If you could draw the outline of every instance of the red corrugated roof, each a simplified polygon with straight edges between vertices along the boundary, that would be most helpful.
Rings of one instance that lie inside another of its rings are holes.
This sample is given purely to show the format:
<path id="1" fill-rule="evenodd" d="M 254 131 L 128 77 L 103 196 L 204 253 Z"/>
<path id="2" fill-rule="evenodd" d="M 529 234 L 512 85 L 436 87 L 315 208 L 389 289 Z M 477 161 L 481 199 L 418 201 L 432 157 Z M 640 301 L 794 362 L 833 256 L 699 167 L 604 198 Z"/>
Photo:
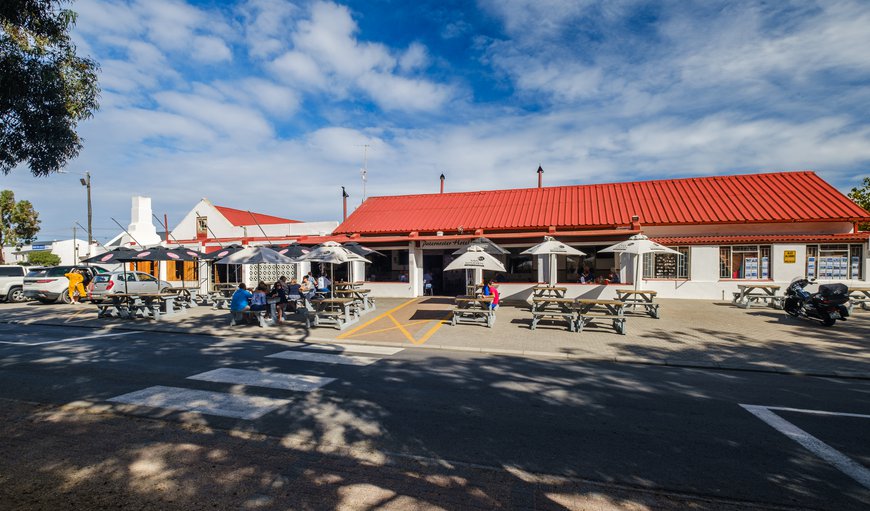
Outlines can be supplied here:
<path id="1" fill-rule="evenodd" d="M 632 215 L 639 216 L 641 224 L 650 226 L 673 225 L 821 221 L 870 221 L 870 215 L 811 171 L 803 171 L 588 185 L 418 195 L 370 197 L 333 232 L 375 234 L 442 231 L 454 233 L 461 227 L 466 231 L 480 229 L 491 231 L 542 229 L 553 226 L 560 230 L 622 226 L 630 224 Z"/>
<path id="2" fill-rule="evenodd" d="M 866 243 L 870 237 L 870 232 L 858 232 L 860 233 L 838 234 L 801 235 L 732 235 L 710 236 L 666 237 L 655 237 L 651 239 L 663 245 L 671 246 L 684 245 L 712 245 L 790 243 L 822 243 L 829 244 L 852 243 Z"/>
<path id="3" fill-rule="evenodd" d="M 227 220 L 235 226 L 254 225 L 258 223 L 262 225 L 269 224 L 301 223 L 299 221 L 268 215 L 257 213 L 250 213 L 247 211 L 226 207 L 218 206 L 214 206 Z"/>

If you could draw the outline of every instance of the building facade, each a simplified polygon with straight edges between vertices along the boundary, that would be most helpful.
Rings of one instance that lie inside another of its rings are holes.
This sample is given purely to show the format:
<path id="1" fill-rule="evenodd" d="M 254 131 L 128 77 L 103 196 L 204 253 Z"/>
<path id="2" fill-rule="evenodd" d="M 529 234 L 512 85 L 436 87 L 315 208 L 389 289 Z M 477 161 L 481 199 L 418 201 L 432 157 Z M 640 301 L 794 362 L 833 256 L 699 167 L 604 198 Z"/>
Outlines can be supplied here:
<path id="1" fill-rule="evenodd" d="M 870 263 L 867 232 L 858 232 L 857 223 L 870 221 L 870 215 L 813 172 L 803 171 L 588 185 L 537 188 L 369 198 L 329 236 L 301 236 L 298 242 L 313 244 L 327 240 L 356 242 L 382 252 L 385 256 L 372 256 L 372 265 L 355 264 L 347 278 L 366 281 L 375 296 L 415 297 L 424 294 L 424 280 L 432 281 L 435 294 L 462 294 L 466 283 L 464 273 L 442 271 L 454 257 L 453 252 L 478 237 L 486 237 L 510 252 L 501 258 L 509 272 L 502 275 L 486 274 L 502 281 L 500 288 L 504 299 L 525 300 L 535 284 L 544 281 L 549 272 L 547 259 L 520 254 L 549 235 L 584 252 L 586 256 L 558 256 L 557 281 L 569 288 L 568 297 L 610 297 L 639 278 L 638 287 L 657 291 L 660 297 L 722 299 L 736 291 L 739 284 L 759 281 L 785 285 L 798 275 L 865 286 Z M 631 256 L 598 252 L 639 232 L 681 253 L 646 256 L 639 262 Z M 596 276 L 597 283 L 579 283 L 579 274 L 586 265 Z M 616 273 L 621 284 L 603 281 Z"/>

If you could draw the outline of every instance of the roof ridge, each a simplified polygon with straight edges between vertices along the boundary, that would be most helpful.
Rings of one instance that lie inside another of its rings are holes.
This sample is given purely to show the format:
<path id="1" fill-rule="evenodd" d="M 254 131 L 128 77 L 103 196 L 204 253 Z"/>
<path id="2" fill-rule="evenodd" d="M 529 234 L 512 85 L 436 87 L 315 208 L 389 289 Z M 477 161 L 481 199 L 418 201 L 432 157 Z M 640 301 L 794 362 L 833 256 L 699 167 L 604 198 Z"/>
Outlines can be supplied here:
<path id="1" fill-rule="evenodd" d="M 566 185 L 535 187 L 494 189 L 450 192 L 438 193 L 440 192 L 376 196 L 370 196 L 365 200 L 380 199 L 387 199 L 399 197 L 411 197 L 472 195 L 490 193 L 513 192 L 541 189 L 550 190 L 581 187 L 598 187 L 635 184 L 640 183 L 650 183 L 718 180 L 732 180 L 736 178 L 743 178 L 753 176 L 769 176 L 803 174 L 817 175 L 814 170 L 794 170 L 790 171 L 757 172 L 753 173 L 719 175 L 703 176 L 694 176 L 674 178 L 665 178 L 645 180 L 621 181 L 602 183 L 585 183 Z"/>

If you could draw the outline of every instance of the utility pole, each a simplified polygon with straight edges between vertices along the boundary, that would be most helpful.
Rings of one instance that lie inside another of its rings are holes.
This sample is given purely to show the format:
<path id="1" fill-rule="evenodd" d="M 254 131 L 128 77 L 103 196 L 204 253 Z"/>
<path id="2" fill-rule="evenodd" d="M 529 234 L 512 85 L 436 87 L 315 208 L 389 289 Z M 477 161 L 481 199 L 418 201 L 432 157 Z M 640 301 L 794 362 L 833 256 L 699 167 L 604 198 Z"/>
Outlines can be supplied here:
<path id="1" fill-rule="evenodd" d="M 87 221 L 88 243 L 88 255 L 90 255 L 91 247 L 94 241 L 92 230 L 92 212 L 91 189 L 91 179 L 90 172 L 86 171 L 84 174 L 85 178 L 80 178 L 80 183 L 87 188 Z"/>
<path id="2" fill-rule="evenodd" d="M 366 197 L 367 170 L 367 150 L 372 146 L 369 144 L 364 144 L 360 146 L 364 148 L 364 164 L 360 171 L 361 178 L 362 182 L 362 193 L 361 204 L 365 201 Z"/>

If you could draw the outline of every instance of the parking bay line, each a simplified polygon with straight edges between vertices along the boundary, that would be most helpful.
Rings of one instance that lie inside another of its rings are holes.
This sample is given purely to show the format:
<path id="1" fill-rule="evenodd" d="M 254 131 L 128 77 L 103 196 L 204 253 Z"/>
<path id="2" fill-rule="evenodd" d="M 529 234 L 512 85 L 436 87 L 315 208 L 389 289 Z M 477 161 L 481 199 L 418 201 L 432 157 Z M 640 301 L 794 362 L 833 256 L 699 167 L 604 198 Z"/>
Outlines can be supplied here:
<path id="1" fill-rule="evenodd" d="M 298 374 L 277 373 L 261 371 L 230 368 L 221 368 L 191 376 L 186 379 L 211 382 L 235 384 L 302 392 L 311 392 L 331 383 L 335 378 Z"/>
<path id="2" fill-rule="evenodd" d="M 389 355 L 394 355 L 404 350 L 404 348 L 377 345 L 347 344 L 336 343 L 334 344 L 313 344 L 305 346 L 301 349 L 317 351 L 334 352 L 350 352 L 353 354 Z"/>
<path id="3" fill-rule="evenodd" d="M 36 346 L 40 345 L 62 343 L 97 338 L 128 335 L 133 334 L 140 334 L 144 332 L 140 331 L 127 331 L 125 332 L 98 334 L 61 339 L 52 341 L 47 341 L 32 343 L 28 343 L 9 341 L 0 341 L 0 344 L 4 344 L 26 346 Z"/>
<path id="4" fill-rule="evenodd" d="M 861 417 L 866 418 L 870 417 L 858 414 L 841 414 L 833 412 L 826 412 L 811 410 L 807 410 L 740 404 L 740 406 L 778 431 L 794 441 L 856 481 L 863 486 L 870 489 L 870 471 L 841 452 L 772 412 L 771 409 L 786 411 L 814 413 L 822 415 Z"/>

